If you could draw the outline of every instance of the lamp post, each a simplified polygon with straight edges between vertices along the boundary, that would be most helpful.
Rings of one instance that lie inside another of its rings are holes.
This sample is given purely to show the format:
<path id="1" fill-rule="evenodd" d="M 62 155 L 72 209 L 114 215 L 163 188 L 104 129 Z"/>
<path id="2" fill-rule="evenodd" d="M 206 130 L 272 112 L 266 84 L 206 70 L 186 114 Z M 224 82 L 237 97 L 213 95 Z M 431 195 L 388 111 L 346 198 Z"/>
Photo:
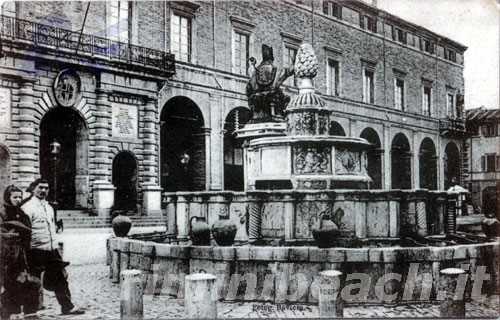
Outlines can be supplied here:
<path id="1" fill-rule="evenodd" d="M 52 204 L 56 210 L 58 205 L 57 200 L 57 163 L 58 157 L 60 153 L 61 146 L 55 139 L 50 145 L 50 152 L 53 157 L 54 164 L 53 179 L 53 200 Z"/>

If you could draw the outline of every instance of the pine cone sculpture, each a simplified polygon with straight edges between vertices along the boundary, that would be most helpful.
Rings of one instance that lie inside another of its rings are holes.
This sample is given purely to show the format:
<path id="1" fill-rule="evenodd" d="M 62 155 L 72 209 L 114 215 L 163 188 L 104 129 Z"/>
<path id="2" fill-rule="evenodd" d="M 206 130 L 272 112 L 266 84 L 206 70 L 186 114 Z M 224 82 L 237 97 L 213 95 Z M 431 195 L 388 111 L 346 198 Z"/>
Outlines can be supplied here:
<path id="1" fill-rule="evenodd" d="M 313 78 L 317 75 L 318 69 L 318 61 L 312 46 L 307 43 L 303 43 L 300 47 L 298 52 L 296 56 L 294 68 L 295 70 L 295 76 L 301 78 Z"/>

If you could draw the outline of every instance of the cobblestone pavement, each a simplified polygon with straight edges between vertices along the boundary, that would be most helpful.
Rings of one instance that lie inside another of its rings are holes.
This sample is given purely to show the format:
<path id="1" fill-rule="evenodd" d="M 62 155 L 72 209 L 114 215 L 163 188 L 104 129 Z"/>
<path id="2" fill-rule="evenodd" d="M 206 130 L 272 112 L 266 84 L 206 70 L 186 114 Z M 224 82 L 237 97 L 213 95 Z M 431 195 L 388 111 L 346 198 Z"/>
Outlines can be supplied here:
<path id="1" fill-rule="evenodd" d="M 74 301 L 77 305 L 86 309 L 86 314 L 77 316 L 62 316 L 54 294 L 45 290 L 44 304 L 46 309 L 39 312 L 40 318 L 45 319 L 120 319 L 120 290 L 118 284 L 112 284 L 108 276 L 108 266 L 99 264 L 95 265 L 73 266 L 68 267 L 70 286 Z M 306 305 L 276 305 L 269 303 L 218 303 L 218 317 L 223 318 L 282 318 L 305 317 L 318 317 L 318 306 Z M 368 318 L 381 317 L 385 318 L 392 317 L 408 318 L 419 317 L 435 317 L 439 316 L 438 306 L 434 304 L 410 304 L 408 305 L 386 306 L 349 306 L 344 309 L 344 317 Z M 162 296 L 154 297 L 148 294 L 144 299 L 144 313 L 145 319 L 157 319 L 182 318 L 184 313 L 183 301 Z M 477 317 L 496 318 L 500 316 L 498 296 L 488 298 L 482 303 L 475 302 L 466 304 L 467 317 Z"/>

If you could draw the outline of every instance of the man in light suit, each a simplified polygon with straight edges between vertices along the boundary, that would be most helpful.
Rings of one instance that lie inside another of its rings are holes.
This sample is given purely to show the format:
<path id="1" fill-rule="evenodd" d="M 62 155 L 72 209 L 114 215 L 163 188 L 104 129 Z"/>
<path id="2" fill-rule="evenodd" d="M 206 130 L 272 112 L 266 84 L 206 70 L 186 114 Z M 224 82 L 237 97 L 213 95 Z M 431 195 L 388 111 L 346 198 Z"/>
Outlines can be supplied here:
<path id="1" fill-rule="evenodd" d="M 62 314 L 82 314 L 85 312 L 77 307 L 72 303 L 70 291 L 68 286 L 67 275 L 65 268 L 69 263 L 63 261 L 59 253 L 57 243 L 55 238 L 56 232 L 56 226 L 54 214 L 54 210 L 46 199 L 49 189 L 49 183 L 44 179 L 38 179 L 33 182 L 33 195 L 28 201 L 23 204 L 21 208 L 29 217 L 31 221 L 32 229 L 30 263 L 31 266 L 30 271 L 33 276 L 40 278 L 42 271 L 45 271 L 43 287 L 54 292 L 57 300 L 61 307 Z"/>

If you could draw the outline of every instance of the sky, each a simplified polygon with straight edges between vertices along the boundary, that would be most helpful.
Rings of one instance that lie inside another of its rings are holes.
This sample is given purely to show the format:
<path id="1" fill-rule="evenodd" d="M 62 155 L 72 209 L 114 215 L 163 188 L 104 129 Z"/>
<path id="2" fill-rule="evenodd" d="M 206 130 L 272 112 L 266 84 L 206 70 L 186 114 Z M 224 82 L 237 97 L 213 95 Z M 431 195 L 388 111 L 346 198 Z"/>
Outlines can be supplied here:
<path id="1" fill-rule="evenodd" d="M 500 66 L 499 62 L 500 52 L 500 0 L 377 0 L 378 7 L 411 22 L 415 23 L 461 43 L 468 47 L 465 56 L 464 76 L 465 80 L 465 108 L 473 108 L 483 106 L 487 108 L 500 108 L 500 80 Z"/>

